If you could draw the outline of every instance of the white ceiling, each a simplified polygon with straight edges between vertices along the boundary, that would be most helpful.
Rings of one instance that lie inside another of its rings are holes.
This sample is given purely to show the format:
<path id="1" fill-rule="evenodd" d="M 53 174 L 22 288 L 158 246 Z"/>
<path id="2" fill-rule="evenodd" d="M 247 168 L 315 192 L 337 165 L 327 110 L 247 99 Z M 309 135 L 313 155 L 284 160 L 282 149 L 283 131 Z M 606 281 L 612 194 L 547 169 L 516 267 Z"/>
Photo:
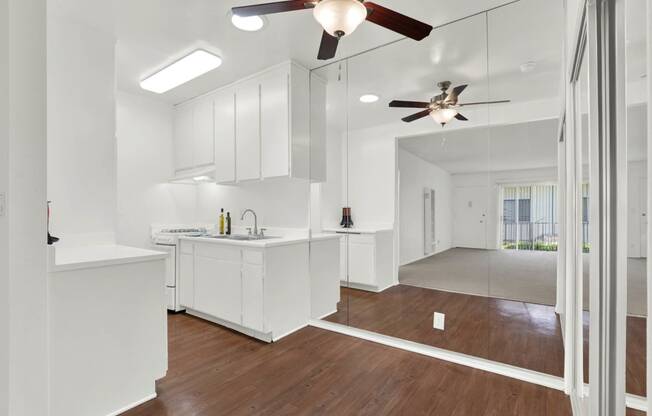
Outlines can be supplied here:
<path id="1" fill-rule="evenodd" d="M 117 53 L 118 89 L 144 94 L 137 85 L 141 79 L 199 46 L 216 52 L 225 59 L 222 67 L 158 97 L 172 103 L 177 103 L 266 68 L 282 61 L 293 59 L 311 69 L 324 64 L 316 58 L 322 30 L 308 10 L 267 16 L 268 24 L 263 31 L 252 33 L 240 31 L 231 25 L 228 14 L 231 7 L 266 2 L 270 0 L 152 0 L 121 1 L 115 0 L 116 35 L 118 40 Z M 434 25 L 439 25 L 505 3 L 510 0 L 458 0 L 454 1 L 434 0 L 378 0 L 380 4 Z M 397 34 L 367 22 L 362 25 L 356 32 L 342 41 L 336 59 L 355 54 L 400 38 Z M 56 0 L 60 1 L 79 2 L 83 0 Z"/>
<path id="2" fill-rule="evenodd" d="M 399 139 L 399 146 L 409 152 L 453 174 L 553 167 L 557 166 L 558 119 L 551 119 L 504 125 L 496 125 L 489 127 L 460 128 L 453 130 L 442 130 L 436 133 L 414 137 Z M 638 104 L 628 107 L 627 120 L 627 147 L 629 162 L 647 160 L 647 105 Z"/>
<path id="3" fill-rule="evenodd" d="M 452 174 L 552 167 L 557 165 L 557 140 L 558 118 L 525 123 L 461 129 L 440 132 L 425 136 L 400 139 L 399 146 L 423 159 L 436 165 Z"/>
<path id="4" fill-rule="evenodd" d="M 357 129 L 395 121 L 418 110 L 388 108 L 387 103 L 394 99 L 426 101 L 439 92 L 436 86 L 437 81 L 450 80 L 454 85 L 470 84 L 461 97 L 461 102 L 511 99 L 512 104 L 522 105 L 537 100 L 552 100 L 559 105 L 563 36 L 563 4 L 561 0 L 522 0 L 479 15 L 474 16 L 434 30 L 430 37 L 421 42 L 406 40 L 349 59 L 344 78 L 348 75 L 348 85 L 342 81 L 338 87 L 343 90 L 333 94 L 339 101 L 348 95 L 349 115 L 349 129 Z M 321 69 L 316 73 L 334 83 L 340 71 L 338 64 Z M 359 96 L 365 93 L 375 93 L 381 97 L 380 101 L 372 105 L 359 103 Z M 535 62 L 534 71 L 521 73 L 520 65 L 529 61 Z M 434 123 L 430 119 L 425 118 L 412 124 Z"/>

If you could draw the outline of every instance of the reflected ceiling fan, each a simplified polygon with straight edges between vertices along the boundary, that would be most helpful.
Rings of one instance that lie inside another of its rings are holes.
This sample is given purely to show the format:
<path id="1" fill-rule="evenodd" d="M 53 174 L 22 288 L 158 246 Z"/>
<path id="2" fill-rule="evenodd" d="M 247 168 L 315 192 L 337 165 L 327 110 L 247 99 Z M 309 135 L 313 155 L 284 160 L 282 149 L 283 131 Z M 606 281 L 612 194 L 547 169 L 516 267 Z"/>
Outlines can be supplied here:
<path id="1" fill-rule="evenodd" d="M 424 110 L 401 119 L 405 122 L 411 122 L 430 115 L 435 121 L 443 126 L 454 118 L 461 121 L 467 121 L 469 120 L 457 111 L 459 107 L 475 105 L 507 103 L 511 101 L 509 100 L 463 103 L 458 103 L 458 96 L 466 89 L 467 85 L 461 85 L 454 87 L 450 93 L 447 92 L 451 85 L 451 81 L 444 81 L 437 84 L 443 93 L 431 98 L 429 102 L 407 101 L 395 100 L 389 103 L 389 107 L 402 108 L 424 108 Z"/>
<path id="2" fill-rule="evenodd" d="M 429 25 L 368 1 L 360 0 L 292 0 L 252 5 L 232 8 L 232 14 L 242 17 L 258 16 L 307 9 L 314 9 L 313 14 L 316 20 L 320 23 L 324 30 L 318 55 L 318 59 L 323 60 L 332 59 L 335 55 L 340 38 L 351 34 L 362 22 L 366 20 L 413 39 L 420 41 L 429 35 L 433 28 Z"/>

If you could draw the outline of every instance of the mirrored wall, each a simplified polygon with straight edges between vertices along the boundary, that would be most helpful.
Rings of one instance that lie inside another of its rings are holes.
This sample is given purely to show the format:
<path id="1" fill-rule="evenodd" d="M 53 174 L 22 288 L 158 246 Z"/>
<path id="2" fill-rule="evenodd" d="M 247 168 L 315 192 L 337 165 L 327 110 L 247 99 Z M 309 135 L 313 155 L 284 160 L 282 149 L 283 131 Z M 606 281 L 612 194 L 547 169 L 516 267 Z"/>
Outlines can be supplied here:
<path id="1" fill-rule="evenodd" d="M 341 284 L 337 311 L 324 315 L 324 320 L 561 377 L 564 372 L 564 354 L 558 300 L 558 251 L 560 239 L 559 116 L 563 90 L 560 79 L 562 61 L 563 3 L 523 0 L 435 28 L 430 36 L 421 42 L 403 39 L 312 71 L 312 76 L 327 85 L 327 180 L 313 186 L 312 230 L 339 235 Z"/>
<path id="2" fill-rule="evenodd" d="M 638 396 L 646 396 L 646 330 L 647 308 L 647 246 L 648 242 L 647 229 L 647 152 L 648 128 L 647 115 L 648 95 L 646 91 L 647 85 L 647 65 L 646 14 L 647 4 L 644 0 L 627 0 L 625 4 L 626 12 L 626 63 L 627 139 L 627 179 L 628 185 L 627 216 L 627 316 L 626 377 L 626 392 Z"/>

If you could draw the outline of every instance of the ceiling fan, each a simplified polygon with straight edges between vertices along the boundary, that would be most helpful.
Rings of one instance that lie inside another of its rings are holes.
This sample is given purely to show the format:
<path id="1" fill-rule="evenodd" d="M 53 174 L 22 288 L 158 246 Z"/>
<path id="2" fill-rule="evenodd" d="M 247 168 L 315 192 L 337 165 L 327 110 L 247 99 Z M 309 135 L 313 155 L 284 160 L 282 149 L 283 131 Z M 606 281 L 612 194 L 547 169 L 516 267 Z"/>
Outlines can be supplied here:
<path id="1" fill-rule="evenodd" d="M 430 115 L 435 121 L 443 126 L 454 118 L 461 121 L 467 121 L 469 120 L 457 111 L 459 107 L 475 105 L 506 103 L 511 100 L 490 101 L 484 102 L 458 103 L 458 96 L 466 89 L 467 85 L 461 85 L 454 87 L 450 93 L 447 92 L 451 85 L 450 81 L 438 82 L 437 86 L 441 89 L 442 93 L 431 98 L 429 102 L 407 101 L 395 100 L 389 103 L 389 107 L 402 108 L 424 108 L 424 110 L 401 119 L 405 122 L 411 122 Z"/>
<path id="2" fill-rule="evenodd" d="M 317 59 L 324 60 L 334 58 L 339 41 L 343 37 L 349 35 L 365 20 L 369 21 L 415 40 L 421 40 L 428 36 L 434 27 L 371 2 L 362 0 L 292 0 L 252 5 L 232 8 L 232 14 L 242 17 L 256 16 L 308 9 L 314 9 L 313 14 L 316 19 L 324 29 Z"/>

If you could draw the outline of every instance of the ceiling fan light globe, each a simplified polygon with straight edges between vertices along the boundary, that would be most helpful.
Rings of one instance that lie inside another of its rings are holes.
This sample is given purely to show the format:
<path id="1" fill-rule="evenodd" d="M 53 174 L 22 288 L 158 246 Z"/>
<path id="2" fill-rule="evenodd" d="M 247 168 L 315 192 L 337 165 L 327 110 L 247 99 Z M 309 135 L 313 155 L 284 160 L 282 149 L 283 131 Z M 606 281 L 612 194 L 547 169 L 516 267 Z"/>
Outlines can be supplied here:
<path id="1" fill-rule="evenodd" d="M 326 32 L 335 37 L 343 37 L 352 33 L 367 18 L 367 8 L 358 0 L 322 0 L 317 4 L 313 10 L 314 17 L 320 24 Z"/>
<path id="2" fill-rule="evenodd" d="M 444 125 L 449 122 L 457 115 L 457 111 L 452 108 L 442 108 L 435 110 L 430 113 L 431 117 L 439 124 Z"/>

